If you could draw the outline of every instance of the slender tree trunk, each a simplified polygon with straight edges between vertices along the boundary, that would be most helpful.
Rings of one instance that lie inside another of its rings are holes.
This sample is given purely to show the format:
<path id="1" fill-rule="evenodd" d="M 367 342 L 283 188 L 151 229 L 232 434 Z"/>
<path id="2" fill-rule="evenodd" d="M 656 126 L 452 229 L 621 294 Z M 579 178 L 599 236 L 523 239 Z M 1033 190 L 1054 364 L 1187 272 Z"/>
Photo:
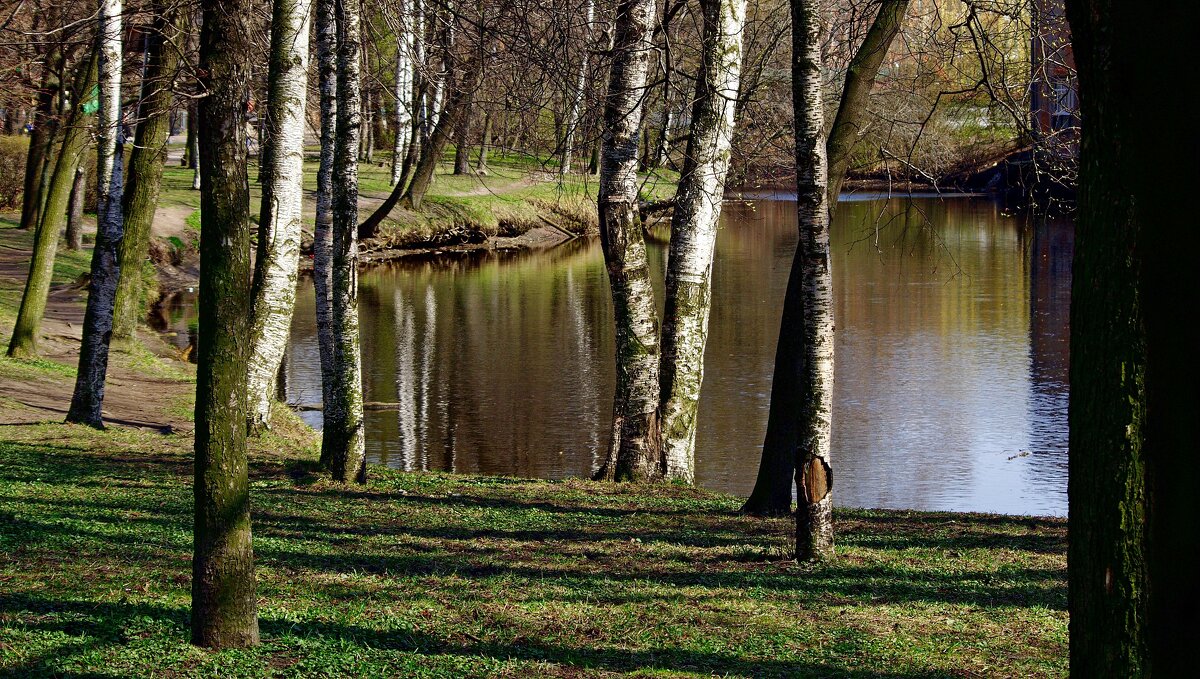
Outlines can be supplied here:
<path id="1" fill-rule="evenodd" d="M 303 144 L 307 90 L 309 19 L 312 9 L 311 0 L 275 0 L 273 8 L 269 92 L 265 115 L 268 164 L 265 169 L 257 254 L 255 264 L 247 387 L 249 396 L 248 423 L 252 433 L 269 426 L 274 394 L 271 388 L 281 364 L 289 335 L 295 299 L 302 221 Z"/>
<path id="2" fill-rule="evenodd" d="M 786 404 L 796 436 L 795 460 L 798 497 L 796 543 L 798 561 L 824 560 L 833 556 L 831 425 L 834 366 L 834 327 L 829 245 L 829 208 L 821 72 L 821 27 L 819 0 L 792 0 L 793 51 L 792 73 L 795 120 L 798 219 L 800 238 L 790 276 L 776 360 L 777 368 L 792 373 L 800 387 L 797 402 Z"/>
<path id="3" fill-rule="evenodd" d="M 455 157 L 453 175 L 467 175 L 471 174 L 470 159 L 470 148 L 468 141 L 473 109 L 473 93 L 469 93 L 463 103 L 463 111 L 456 116 L 454 133 L 455 137 Z"/>
<path id="4" fill-rule="evenodd" d="M 694 479 L 694 447 L 709 314 L 713 257 L 734 128 L 734 111 L 738 93 L 745 17 L 745 0 L 703 0 L 704 36 L 689 138 L 681 178 L 675 199 L 666 283 L 666 301 L 662 336 L 661 409 L 666 477 L 692 483 Z"/>
<path id="5" fill-rule="evenodd" d="M 485 114 L 478 160 L 476 166 L 476 173 L 483 175 L 489 174 L 488 159 L 489 149 L 492 143 L 493 117 L 490 108 Z"/>
<path id="6" fill-rule="evenodd" d="M 122 195 L 123 191 L 123 140 L 121 119 L 122 33 L 122 0 L 101 0 L 97 31 L 98 73 L 100 99 L 97 117 L 100 136 L 97 152 L 97 233 L 91 261 L 89 289 L 85 312 L 76 382 L 66 421 L 98 427 L 103 427 L 102 411 L 116 291 L 120 270 L 118 251 L 123 234 Z"/>
<path id="7" fill-rule="evenodd" d="M 432 184 L 435 171 L 456 128 L 460 116 L 466 115 L 472 93 L 477 86 L 483 65 L 482 61 L 476 60 L 469 65 L 460 82 L 451 87 L 450 99 L 436 126 L 429 142 L 422 150 L 421 157 L 413 173 L 413 178 L 404 195 L 402 202 L 414 209 L 420 209 L 425 195 Z"/>
<path id="8" fill-rule="evenodd" d="M 248 155 L 245 121 L 250 95 L 251 52 L 254 38 L 254 6 L 252 0 L 202 0 L 203 19 L 200 43 L 200 74 L 207 95 L 199 103 L 200 170 L 203 175 L 201 203 L 199 330 L 196 408 L 195 416 L 194 541 L 192 596 L 192 643 L 217 649 L 253 646 L 259 642 L 250 514 L 246 441 L 246 366 L 248 358 L 251 278 Z"/>
<path id="9" fill-rule="evenodd" d="M 49 182 L 47 206 L 41 213 L 41 220 L 35 233 L 33 250 L 30 260 L 30 267 L 8 351 L 8 356 L 30 358 L 36 356 L 41 324 L 44 316 L 64 214 L 73 191 L 74 179 L 89 142 L 93 116 L 84 112 L 81 102 L 76 102 L 64 133 L 62 148 L 57 157 L 53 176 Z M 94 57 L 82 65 L 74 83 L 78 91 L 91 90 L 96 80 L 96 61 Z"/>
<path id="10" fill-rule="evenodd" d="M 54 120 L 61 87 L 60 71 L 63 65 L 63 52 L 60 44 L 54 42 L 46 53 L 42 82 L 37 95 L 37 100 L 33 115 L 33 128 L 28 149 L 24 176 L 22 212 L 19 229 L 35 229 L 40 222 L 43 174 L 53 141 Z M 60 11 L 56 5 L 51 5 L 51 18 L 48 24 L 57 25 L 56 17 Z"/>
<path id="11" fill-rule="evenodd" d="M 368 163 L 372 161 L 374 141 L 373 132 L 373 116 L 374 112 L 372 91 L 373 87 L 371 79 L 373 72 L 370 55 L 365 43 L 360 42 L 361 46 L 361 54 L 360 71 L 365 72 L 366 76 L 365 84 L 360 75 L 360 100 L 362 109 L 360 115 L 361 121 L 359 135 L 359 160 Z"/>
<path id="12" fill-rule="evenodd" d="M 85 201 L 87 176 L 86 169 L 80 165 L 76 167 L 68 208 L 66 232 L 66 239 L 68 248 L 73 251 L 78 251 L 82 249 L 82 237 L 83 205 Z M 79 159 L 82 160 L 82 152 Z"/>
<path id="13" fill-rule="evenodd" d="M 605 130 L 598 203 L 601 237 L 614 308 L 616 351 L 616 383 L 613 412 L 612 441 L 607 459 L 597 474 L 598 478 L 625 480 L 651 480 L 663 476 L 658 415 L 659 395 L 659 354 L 658 321 L 646 247 L 638 221 L 637 194 L 638 138 L 651 51 L 651 38 L 656 12 L 655 0 L 623 0 L 617 5 L 614 48 L 604 115 Z"/>
<path id="14" fill-rule="evenodd" d="M 333 243 L 332 184 L 334 161 L 334 151 L 337 141 L 337 49 L 338 43 L 335 13 L 335 0 L 316 0 L 315 15 L 319 88 L 321 138 L 316 197 L 316 216 L 314 234 L 314 285 L 316 296 L 316 320 L 322 381 L 322 399 L 324 412 L 334 405 L 334 388 L 339 376 L 335 367 L 335 336 L 333 331 L 332 278 Z M 329 468 L 334 447 L 322 445 L 320 463 L 325 468 Z"/>
<path id="15" fill-rule="evenodd" d="M 337 52 L 337 132 L 334 152 L 332 209 L 333 223 L 332 290 L 335 380 L 330 403 L 325 405 L 322 447 L 330 450 L 327 455 L 334 480 L 345 483 L 353 481 L 365 483 L 365 445 L 359 328 L 357 305 L 357 216 L 358 178 L 356 156 L 362 124 L 360 92 L 360 23 L 359 4 L 352 2 L 341 2 L 334 7 L 339 41 Z"/>
<path id="16" fill-rule="evenodd" d="M 401 31 L 397 44 L 397 52 L 394 89 L 395 109 L 395 134 L 391 167 L 391 184 L 395 185 L 399 182 L 404 158 L 411 140 L 410 134 L 414 96 L 415 64 L 413 57 L 413 48 L 416 38 L 413 28 L 413 18 L 409 0 L 400 0 L 399 8 Z"/>
<path id="17" fill-rule="evenodd" d="M 154 26 L 147 35 L 146 61 L 134 148 L 131 154 L 129 176 L 123 203 L 125 229 L 119 252 L 120 273 L 116 294 L 113 331 L 114 339 L 131 339 L 143 312 L 143 268 L 146 261 L 154 216 L 157 206 L 170 129 L 169 115 L 173 96 L 172 84 L 179 62 L 179 52 L 175 39 L 179 33 L 181 12 L 172 4 L 164 0 L 156 2 Z"/>
<path id="18" fill-rule="evenodd" d="M 571 103 L 565 125 L 565 131 L 562 154 L 560 160 L 560 173 L 565 174 L 570 173 L 573 160 L 575 138 L 581 116 L 583 99 L 586 90 L 589 61 L 589 47 L 591 32 L 591 27 L 594 21 L 595 5 L 595 0 L 585 0 L 585 18 L 583 34 L 580 39 L 580 60 L 576 87 L 571 94 Z"/>
<path id="19" fill-rule="evenodd" d="M 863 42 L 852 59 L 837 114 L 826 147 L 829 160 L 829 203 L 832 214 L 847 169 L 851 151 L 858 138 L 876 73 L 896 36 L 907 5 L 907 0 L 884 0 Z M 798 397 L 799 383 L 795 380 L 797 373 L 783 369 L 788 365 L 777 357 L 772 384 L 771 405 L 761 459 L 755 486 L 742 511 L 758 515 L 783 515 L 791 511 L 793 480 L 795 468 L 796 432 L 792 427 L 791 412 Z M 784 315 L 800 313 L 795 305 L 789 310 L 785 303 Z M 795 326 L 796 320 L 786 320 L 788 326 Z"/>
<path id="20" fill-rule="evenodd" d="M 1105 0 L 1072 0 L 1067 5 L 1078 72 L 1082 125 L 1071 310 L 1069 533 L 1070 670 L 1073 677 L 1181 677 L 1194 675 L 1196 643 L 1200 638 L 1200 530 L 1195 521 L 1200 512 L 1200 466 L 1194 453 L 1200 446 L 1200 366 L 1195 359 L 1200 333 L 1195 323 L 1180 322 L 1179 310 L 1193 307 L 1200 289 L 1200 259 L 1189 244 L 1194 232 L 1194 217 L 1178 206 L 1178 197 L 1195 188 L 1200 176 L 1195 160 L 1200 148 L 1192 111 L 1183 106 L 1146 122 L 1144 105 L 1165 88 L 1189 78 L 1191 35 L 1200 19 L 1195 3 L 1165 2 L 1148 12 L 1142 6 Z"/>

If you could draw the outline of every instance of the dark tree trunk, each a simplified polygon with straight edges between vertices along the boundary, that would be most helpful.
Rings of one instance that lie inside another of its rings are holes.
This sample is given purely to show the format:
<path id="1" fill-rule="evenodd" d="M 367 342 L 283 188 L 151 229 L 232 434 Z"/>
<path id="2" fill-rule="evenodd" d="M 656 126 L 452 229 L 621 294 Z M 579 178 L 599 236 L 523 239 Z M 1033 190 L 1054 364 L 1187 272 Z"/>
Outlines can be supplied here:
<path id="1" fill-rule="evenodd" d="M 85 201 L 87 173 L 84 167 L 80 166 L 76 168 L 74 180 L 68 205 L 68 210 L 66 230 L 66 240 L 69 250 L 77 251 L 82 248 L 82 235 L 83 205 Z"/>
<path id="2" fill-rule="evenodd" d="M 314 15 L 320 115 L 320 157 L 317 175 L 316 208 L 314 235 L 314 284 L 316 300 L 316 322 L 322 382 L 322 404 L 327 409 L 333 402 L 333 390 L 336 380 L 332 296 L 333 225 L 332 206 L 332 180 L 336 139 L 337 87 L 337 39 L 335 9 L 335 0 L 317 0 Z M 320 461 L 322 467 L 329 468 L 333 448 L 322 446 Z"/>
<path id="3" fill-rule="evenodd" d="M 143 312 L 143 267 L 147 257 L 152 225 L 157 206 L 170 128 L 169 114 L 173 96 L 171 84 L 179 63 L 179 52 L 174 43 L 179 31 L 178 20 L 184 15 L 174 4 L 160 0 L 154 7 L 155 22 L 147 36 L 146 65 L 134 144 L 123 206 L 125 229 L 119 252 L 120 272 L 116 295 L 113 329 L 114 339 L 128 339 L 132 337 Z"/>
<path id="4" fill-rule="evenodd" d="M 250 97 L 250 71 L 254 34 L 254 3 L 250 0 L 202 0 L 203 20 L 200 43 L 200 71 L 207 96 L 198 105 L 198 132 L 202 173 L 198 366 L 195 420 L 194 537 L 192 596 L 192 642 L 198 645 L 220 649 L 256 645 L 259 640 L 249 501 L 245 414 L 251 279 L 249 185 L 245 117 Z"/>
<path id="5" fill-rule="evenodd" d="M 468 141 L 473 109 L 473 95 L 469 94 L 464 102 L 463 110 L 457 117 L 455 128 L 455 146 L 454 175 L 471 175 L 470 158 L 470 148 Z"/>
<path id="6" fill-rule="evenodd" d="M 53 141 L 56 116 L 56 105 L 61 89 L 60 71 L 63 65 L 63 51 L 58 44 L 52 46 L 46 56 L 42 85 L 39 90 L 33 117 L 33 128 L 28 149 L 24 176 L 22 212 L 19 229 L 33 229 L 39 224 L 41 212 L 43 191 L 42 183 Z M 51 9 L 56 14 L 58 9 Z"/>
<path id="7" fill-rule="evenodd" d="M 493 117 L 490 109 L 485 115 L 480 146 L 479 155 L 476 166 L 476 172 L 485 176 L 488 172 L 488 161 L 489 149 L 492 143 L 492 139 Z"/>
<path id="8" fill-rule="evenodd" d="M 1200 181 L 1196 158 L 1200 150 L 1193 110 L 1176 106 L 1147 121 L 1144 107 L 1166 88 L 1190 78 L 1192 33 L 1200 17 L 1194 3 L 1162 2 L 1149 12 L 1139 5 L 1103 0 L 1067 2 L 1079 76 L 1082 125 L 1079 193 L 1071 308 L 1069 543 L 1070 664 L 1073 677 L 1187 677 L 1195 673 L 1195 649 L 1200 637 L 1200 568 L 1200 466 L 1194 453 L 1200 448 L 1200 363 L 1196 359 L 1200 327 L 1179 315 L 1200 291 L 1200 262 L 1189 243 L 1194 235 L 1194 217 L 1177 202 Z"/>
<path id="9" fill-rule="evenodd" d="M 482 62 L 476 59 L 457 83 L 452 82 L 449 100 L 440 116 L 427 145 L 423 146 L 420 159 L 414 171 L 412 180 L 401 201 L 414 209 L 420 209 L 424 197 L 432 183 L 435 171 L 458 124 L 460 116 L 465 116 L 474 91 L 478 84 Z"/>

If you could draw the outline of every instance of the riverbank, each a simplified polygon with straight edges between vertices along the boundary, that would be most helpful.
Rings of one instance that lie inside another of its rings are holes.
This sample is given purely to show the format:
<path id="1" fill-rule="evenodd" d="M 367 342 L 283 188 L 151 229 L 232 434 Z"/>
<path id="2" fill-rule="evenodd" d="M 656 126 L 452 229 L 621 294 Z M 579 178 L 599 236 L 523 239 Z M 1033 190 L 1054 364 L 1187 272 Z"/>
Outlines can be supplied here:
<path id="1" fill-rule="evenodd" d="M 53 337 L 54 351 L 41 361 L 0 360 L 0 676 L 610 676 L 618 674 L 693 676 L 1066 676 L 1066 522 L 1053 519 L 894 511 L 838 510 L 838 560 L 804 569 L 787 560 L 792 522 L 737 515 L 739 498 L 694 488 L 397 472 L 372 465 L 365 488 L 330 485 L 316 470 L 317 436 L 286 412 L 266 437 L 251 442 L 251 496 L 263 645 L 251 650 L 211 653 L 188 645 L 191 532 L 192 369 L 179 359 L 142 345 L 115 353 L 106 414 L 113 425 L 106 432 L 60 423 L 73 380 L 81 297 L 71 286 L 87 250 L 61 260 L 53 295 L 62 295 L 53 327 L 76 335 Z M 6 269 L 0 283 L 0 333 L 11 330 L 10 304 L 22 279 Z M 23 235 L 5 230 L 3 252 L 17 254 Z"/>

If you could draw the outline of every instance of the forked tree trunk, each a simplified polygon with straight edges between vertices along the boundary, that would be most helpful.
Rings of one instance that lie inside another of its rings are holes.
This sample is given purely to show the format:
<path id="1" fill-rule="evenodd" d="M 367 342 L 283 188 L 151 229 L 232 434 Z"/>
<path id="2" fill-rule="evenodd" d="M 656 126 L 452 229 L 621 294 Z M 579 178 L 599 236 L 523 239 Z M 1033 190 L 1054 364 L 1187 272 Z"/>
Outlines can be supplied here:
<path id="1" fill-rule="evenodd" d="M 169 116 L 173 95 L 171 87 L 179 61 L 179 51 L 174 41 L 178 33 L 177 21 L 182 14 L 173 3 L 159 0 L 154 7 L 155 21 L 147 37 L 146 64 L 134 148 L 131 154 L 129 176 L 123 203 L 125 228 L 119 251 L 120 273 L 117 288 L 113 325 L 114 339 L 130 339 L 135 332 L 142 310 L 143 284 L 143 267 L 147 258 L 152 225 L 157 206 L 170 128 Z"/>
<path id="2" fill-rule="evenodd" d="M 469 65 L 459 81 L 452 84 L 450 98 L 444 113 L 440 118 L 427 145 L 423 147 L 420 159 L 413 173 L 412 181 L 404 192 L 402 202 L 413 209 L 420 209 L 425 195 L 432 184 L 435 171 L 457 126 L 459 116 L 466 115 L 473 91 L 478 85 L 483 62 L 477 59 Z"/>
<path id="3" fill-rule="evenodd" d="M 577 130 L 581 116 L 583 99 L 586 90 L 589 61 L 589 55 L 591 28 L 594 21 L 595 7 L 595 0 L 585 0 L 584 21 L 583 34 L 579 40 L 580 50 L 580 61 L 576 85 L 571 94 L 571 103 L 565 123 L 565 130 L 562 154 L 560 160 L 560 172 L 564 174 L 570 173 L 573 161 L 574 147 Z"/>
<path id="4" fill-rule="evenodd" d="M 206 96 L 199 101 L 200 169 L 202 173 L 198 361 L 195 419 L 194 536 L 191 631 L 193 644 L 217 649 L 255 646 L 259 642 L 246 450 L 246 366 L 249 348 L 250 288 L 251 277 L 248 155 L 245 119 L 250 92 L 255 3 L 251 0 L 202 0 L 203 20 L 200 43 L 200 74 Z"/>
<path id="5" fill-rule="evenodd" d="M 325 410 L 333 404 L 334 387 L 338 378 L 335 366 L 335 338 L 333 330 L 332 283 L 333 249 L 332 183 L 337 120 L 337 39 L 335 9 L 335 0 L 316 0 L 315 32 L 319 82 L 320 128 L 321 137 L 316 196 L 316 215 L 314 233 L 314 284 L 316 299 L 316 321 L 322 382 L 322 401 Z M 320 458 L 321 467 L 329 468 L 333 447 L 323 445 Z"/>
<path id="6" fill-rule="evenodd" d="M 29 272 L 8 349 L 7 356 L 29 358 L 37 355 L 41 323 L 44 316 L 64 214 L 74 193 L 74 185 L 78 177 L 77 171 L 89 143 L 93 116 L 84 111 L 83 102 L 76 102 L 64 132 L 62 147 L 55 162 L 55 170 L 50 180 L 46 210 L 40 211 L 41 220 L 35 232 Z M 96 81 L 97 60 L 94 54 L 76 76 L 74 84 L 76 91 L 91 91 Z"/>
<path id="7" fill-rule="evenodd" d="M 362 123 L 360 79 L 360 18 L 358 2 L 343 2 L 335 4 L 335 16 L 339 41 L 337 48 L 337 120 L 332 183 L 332 292 L 335 380 L 331 394 L 331 402 L 325 405 L 322 444 L 326 448 L 332 477 L 339 482 L 365 482 L 365 442 L 359 329 L 357 303 L 357 273 L 358 187 L 357 154 Z"/>
<path id="8" fill-rule="evenodd" d="M 667 478 L 694 482 L 694 451 L 698 409 L 710 307 L 713 256 L 724 188 L 729 163 L 740 74 L 746 0 L 703 0 L 704 36 L 689 138 L 679 187 L 676 194 L 666 277 L 666 300 L 662 336 L 661 405 L 663 448 Z"/>
<path id="9" fill-rule="evenodd" d="M 906 0 L 884 0 L 863 42 L 852 58 L 837 114 L 826 145 L 830 170 L 828 191 L 831 214 L 837 202 L 839 189 L 848 167 L 850 154 L 860 133 L 862 119 L 867 109 L 869 96 L 879 68 L 898 32 L 907 4 Z M 780 515 L 790 513 L 795 467 L 796 433 L 792 426 L 791 412 L 800 388 L 796 373 L 781 369 L 786 366 L 777 359 L 772 384 L 771 405 L 758 474 L 754 489 L 741 511 L 758 515 Z M 785 304 L 785 316 L 789 313 Z"/>
<path id="10" fill-rule="evenodd" d="M 97 151 L 97 193 L 98 199 L 96 240 L 92 256 L 76 382 L 66 421 L 97 427 L 103 427 L 102 411 L 119 267 L 118 250 L 123 234 L 122 196 L 123 186 L 123 140 L 121 126 L 122 25 L 122 0 L 101 0 L 97 25 L 98 77 L 100 97 L 98 113 L 99 140 Z"/>
<path id="11" fill-rule="evenodd" d="M 272 406 L 276 399 L 272 388 L 281 365 L 289 335 L 295 299 L 302 223 L 303 144 L 307 90 L 309 19 L 312 9 L 311 0 L 274 0 L 268 101 L 265 115 L 268 164 L 265 168 L 258 242 L 252 291 L 250 350 L 247 380 L 248 402 L 248 425 L 252 433 L 269 426 Z"/>
<path id="12" fill-rule="evenodd" d="M 412 50 L 416 40 L 413 18 L 409 0 L 400 0 L 398 11 L 400 16 L 401 34 L 398 38 L 394 88 L 393 92 L 395 101 L 395 128 L 390 183 L 394 186 L 399 182 L 402 170 L 403 160 L 411 140 L 410 131 L 412 127 L 412 110 L 414 97 L 415 63 Z"/>
<path id="13" fill-rule="evenodd" d="M 776 371 L 793 374 L 799 386 L 796 401 L 782 403 L 796 437 L 795 459 L 798 500 L 796 519 L 796 556 L 799 561 L 821 560 L 833 557 L 831 433 L 834 368 L 834 329 L 829 244 L 829 208 L 821 72 L 822 68 L 820 0 L 792 0 L 793 53 L 792 68 L 798 220 L 800 236 L 788 283 L 776 360 Z"/>
<path id="14" fill-rule="evenodd" d="M 659 396 L 659 352 L 658 321 L 646 247 L 638 217 L 637 173 L 639 133 L 647 78 L 652 51 L 651 38 L 656 12 L 655 0 L 622 0 L 616 10 L 614 47 L 604 117 L 603 149 L 598 202 L 601 238 L 614 308 L 616 351 L 616 378 L 611 445 L 597 478 L 625 480 L 654 480 L 663 475 L 658 414 Z"/>

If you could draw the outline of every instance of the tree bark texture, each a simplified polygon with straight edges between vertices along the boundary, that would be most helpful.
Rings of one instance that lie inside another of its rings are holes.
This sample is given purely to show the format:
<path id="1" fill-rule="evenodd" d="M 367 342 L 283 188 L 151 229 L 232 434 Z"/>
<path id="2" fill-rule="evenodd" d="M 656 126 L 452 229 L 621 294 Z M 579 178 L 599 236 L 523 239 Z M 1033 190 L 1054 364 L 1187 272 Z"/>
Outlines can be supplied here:
<path id="1" fill-rule="evenodd" d="M 179 62 L 180 49 L 175 40 L 180 33 L 178 23 L 183 14 L 171 3 L 161 0 L 155 4 L 153 26 L 147 35 L 146 64 L 142 87 L 137 126 L 123 203 L 125 229 L 119 252 L 120 272 L 117 288 L 112 334 L 118 339 L 132 338 L 143 313 L 143 268 L 147 260 L 151 230 L 157 206 L 170 128 L 169 115 L 173 98 L 172 85 Z"/>
<path id="2" fill-rule="evenodd" d="M 61 90 L 60 70 L 63 66 L 63 52 L 60 44 L 55 43 L 47 51 L 43 71 L 42 84 L 38 91 L 33 117 L 33 128 L 27 154 L 22 194 L 23 198 L 20 229 L 35 229 L 40 222 L 43 174 L 54 137 L 56 106 Z M 51 13 L 55 17 L 60 10 L 52 5 Z M 48 22 L 53 25 L 55 20 Z"/>
<path id="3" fill-rule="evenodd" d="M 276 399 L 272 388 L 282 361 L 289 335 L 295 299 L 302 223 L 303 144 L 307 95 L 309 19 L 312 8 L 311 0 L 275 0 L 273 9 L 268 101 L 265 114 L 268 165 L 265 169 L 257 254 L 252 291 L 250 353 L 247 378 L 248 402 L 248 425 L 252 433 L 269 426 L 272 406 Z"/>
<path id="4" fill-rule="evenodd" d="M 879 66 L 895 38 L 907 4 L 896 0 L 885 0 L 851 62 L 838 110 L 826 147 L 830 167 L 828 197 L 831 214 L 837 202 L 841 184 L 848 166 L 850 152 L 860 133 L 862 121 Z M 799 386 L 793 380 L 794 372 L 781 372 L 782 363 L 777 359 L 772 384 L 771 408 L 756 483 L 742 511 L 760 515 L 783 515 L 791 511 L 794 471 L 795 431 L 790 428 L 789 412 Z"/>
<path id="5" fill-rule="evenodd" d="M 585 0 L 583 33 L 579 42 L 580 48 L 580 59 L 577 79 L 574 89 L 571 93 L 571 101 L 567 117 L 564 126 L 564 136 L 562 154 L 560 160 L 560 172 L 564 174 L 570 173 L 572 168 L 575 142 L 578 126 L 581 118 L 584 95 L 586 91 L 589 62 L 589 51 L 592 28 L 595 18 L 595 0 Z"/>
<path id="6" fill-rule="evenodd" d="M 413 57 L 413 50 L 416 38 L 410 0 L 400 0 L 398 11 L 400 16 L 401 34 L 398 39 L 394 86 L 395 112 L 394 120 L 395 130 L 391 168 L 390 184 L 395 185 L 400 181 L 403 160 L 411 141 L 412 111 L 414 98 L 415 74 L 416 63 Z"/>
<path id="7" fill-rule="evenodd" d="M 335 16 L 338 40 L 337 53 L 337 120 L 332 183 L 332 295 L 335 380 L 331 394 L 331 403 L 325 405 L 322 446 L 329 449 L 330 471 L 335 481 L 365 483 L 365 441 L 357 296 L 358 292 L 357 268 L 358 190 L 357 154 L 362 123 L 360 77 L 360 23 L 359 4 L 352 2 L 335 3 Z"/>
<path id="8" fill-rule="evenodd" d="M 688 144 L 674 207 L 665 289 L 666 299 L 662 333 L 661 399 L 662 441 L 667 478 L 694 483 L 695 438 L 709 316 L 713 257 L 735 122 L 734 115 L 739 85 L 746 0 L 706 0 L 701 4 L 704 17 L 704 36 Z"/>
<path id="9" fill-rule="evenodd" d="M 335 338 L 333 330 L 332 283 L 333 249 L 332 182 L 337 129 L 337 48 L 338 42 L 335 13 L 335 0 L 316 0 L 315 15 L 318 66 L 321 140 L 316 193 L 316 216 L 314 232 L 314 285 L 316 297 L 316 321 L 322 382 L 323 410 L 332 406 L 337 375 L 335 367 Z M 320 464 L 329 469 L 333 447 L 322 445 Z"/>
<path id="10" fill-rule="evenodd" d="M 259 638 L 250 515 L 246 439 L 246 368 L 248 353 L 251 272 L 248 155 L 245 121 L 250 99 L 251 54 L 254 37 L 254 3 L 250 0 L 204 0 L 200 47 L 200 72 L 207 95 L 198 102 L 199 169 L 202 174 L 198 362 L 195 422 L 194 517 L 194 545 L 192 595 L 192 642 L 198 645 L 218 649 L 257 645 Z"/>
<path id="11" fill-rule="evenodd" d="M 1194 3 L 1162 2 L 1151 13 L 1137 5 L 1106 0 L 1073 0 L 1067 4 L 1079 80 L 1082 126 L 1071 309 L 1069 539 L 1070 670 L 1074 677 L 1186 677 L 1195 673 L 1195 649 L 1200 637 L 1200 534 L 1200 468 L 1194 452 L 1200 447 L 1200 368 L 1195 356 L 1200 330 L 1179 315 L 1200 293 L 1200 263 L 1191 244 L 1195 217 L 1178 207 L 1178 197 L 1194 189 L 1200 175 L 1194 159 L 1200 148 L 1192 111 L 1183 106 L 1147 121 L 1144 106 L 1165 88 L 1190 77 L 1191 34 L 1200 17 Z"/>
<path id="12" fill-rule="evenodd" d="M 102 427 L 102 411 L 117 284 L 120 272 L 119 249 L 123 234 L 122 196 L 123 190 L 123 140 L 121 120 L 122 34 L 122 0 L 101 0 L 97 26 L 97 63 L 100 98 L 97 116 L 100 137 L 97 150 L 97 233 L 91 261 L 88 295 L 85 311 L 76 381 L 66 421 Z"/>
<path id="13" fill-rule="evenodd" d="M 82 249 L 83 206 L 85 201 L 86 192 L 87 170 L 81 165 L 76 168 L 70 199 L 68 203 L 68 210 L 66 232 L 66 240 L 68 249 L 78 251 Z"/>
<path id="14" fill-rule="evenodd" d="M 651 39 L 656 13 L 655 0 L 624 0 L 617 5 L 614 44 L 604 115 L 603 144 L 598 204 L 601 239 L 614 307 L 616 351 L 616 387 L 614 397 L 612 439 L 607 459 L 597 474 L 598 478 L 641 481 L 661 478 L 664 471 L 660 454 L 659 395 L 659 353 L 658 320 L 646 249 L 638 217 L 637 172 L 639 135 L 649 67 L 653 53 Z"/>
<path id="15" fill-rule="evenodd" d="M 84 111 L 80 100 L 74 106 L 63 135 L 62 147 L 56 158 L 54 172 L 50 179 L 45 211 L 40 211 L 41 219 L 34 235 L 34 244 L 30 260 L 30 267 L 7 355 L 11 357 L 35 357 L 38 352 L 37 346 L 53 274 L 53 270 L 63 218 L 72 199 L 79 168 L 89 142 L 93 116 Z M 96 81 L 97 62 L 94 55 L 77 73 L 74 83 L 75 91 L 90 92 Z"/>

